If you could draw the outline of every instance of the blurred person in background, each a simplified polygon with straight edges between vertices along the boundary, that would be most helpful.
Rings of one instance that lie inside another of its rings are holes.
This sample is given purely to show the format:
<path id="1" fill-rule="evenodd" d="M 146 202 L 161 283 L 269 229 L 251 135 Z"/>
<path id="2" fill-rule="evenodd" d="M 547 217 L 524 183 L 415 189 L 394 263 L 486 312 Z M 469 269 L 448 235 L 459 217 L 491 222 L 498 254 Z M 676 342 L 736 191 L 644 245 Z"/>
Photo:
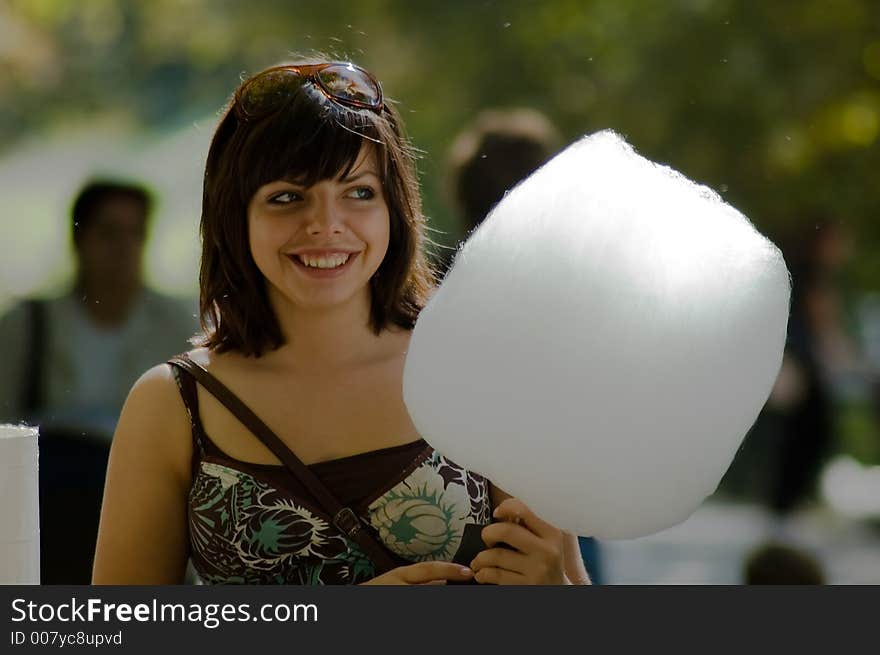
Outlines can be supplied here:
<path id="1" fill-rule="evenodd" d="M 769 541 L 761 544 L 747 553 L 743 565 L 742 578 L 745 585 L 827 585 L 826 576 L 821 562 L 806 550 L 787 544 Z"/>
<path id="2" fill-rule="evenodd" d="M 531 108 L 485 110 L 456 136 L 450 149 L 449 160 L 454 195 L 468 233 L 476 228 L 505 193 L 555 155 L 563 143 L 561 134 L 545 115 Z"/>
<path id="3" fill-rule="evenodd" d="M 454 138 L 447 157 L 449 193 L 453 200 L 462 222 L 465 235 L 472 233 L 508 191 L 555 155 L 563 143 L 561 134 L 545 115 L 531 108 L 488 109 L 482 112 Z M 443 272 L 452 263 L 447 260 L 439 263 Z"/>
<path id="4" fill-rule="evenodd" d="M 783 241 L 783 249 L 792 277 L 792 297 L 787 340 L 781 369 L 766 405 L 722 484 L 722 489 L 743 497 L 759 500 L 781 519 L 817 500 L 818 483 L 824 466 L 836 452 L 854 449 L 871 450 L 871 443 L 862 443 L 876 438 L 876 424 L 871 425 L 870 410 L 861 414 L 862 420 L 851 421 L 852 408 L 870 404 L 873 373 L 870 369 L 847 311 L 847 291 L 843 276 L 853 251 L 853 240 L 844 223 L 819 215 L 803 221 L 804 227 Z"/>
<path id="5" fill-rule="evenodd" d="M 483 111 L 455 137 L 448 153 L 447 164 L 450 190 L 467 236 L 472 233 L 507 192 L 553 157 L 563 145 L 562 134 L 543 113 L 531 108 L 497 108 Z M 602 580 L 598 545 L 593 538 L 579 537 L 579 546 L 593 584 L 601 584 Z M 449 260 L 438 263 L 444 272 L 452 264 Z"/>
<path id="6" fill-rule="evenodd" d="M 128 390 L 147 364 L 181 351 L 198 326 L 191 308 L 181 301 L 160 294 L 144 286 L 142 263 L 152 201 L 147 191 L 139 185 L 112 181 L 94 181 L 84 186 L 74 200 L 71 216 L 72 241 L 76 264 L 75 280 L 69 293 L 50 299 L 27 299 L 13 306 L 0 320 L 0 360 L 4 364 L 0 379 L 0 422 L 25 422 L 40 426 L 40 489 L 41 581 L 45 584 L 85 584 L 89 583 L 110 440 Z"/>

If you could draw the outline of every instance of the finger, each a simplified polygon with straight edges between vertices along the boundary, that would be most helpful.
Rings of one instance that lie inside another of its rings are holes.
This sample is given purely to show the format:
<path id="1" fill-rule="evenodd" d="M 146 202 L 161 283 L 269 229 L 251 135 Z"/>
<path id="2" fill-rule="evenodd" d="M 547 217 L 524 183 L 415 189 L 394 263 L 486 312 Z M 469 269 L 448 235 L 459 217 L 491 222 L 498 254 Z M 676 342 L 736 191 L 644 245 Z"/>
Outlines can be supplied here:
<path id="1" fill-rule="evenodd" d="M 423 562 L 401 568 L 401 576 L 404 581 L 410 584 L 419 584 L 435 580 L 466 580 L 473 576 L 473 571 L 467 567 L 448 562 L 436 561 Z"/>
<path id="2" fill-rule="evenodd" d="M 559 532 L 558 528 L 538 517 L 527 505 L 517 498 L 508 498 L 498 505 L 493 512 L 493 517 L 502 521 L 511 521 L 515 523 L 523 523 L 527 528 L 540 537 L 547 538 L 558 536 Z"/>
<path id="3" fill-rule="evenodd" d="M 528 561 L 528 557 L 520 552 L 502 548 L 490 548 L 479 553 L 470 564 L 472 570 L 477 573 L 484 568 L 499 568 L 518 573 L 524 574 L 527 569 Z"/>
<path id="4" fill-rule="evenodd" d="M 427 582 L 421 583 L 417 583 L 422 586 L 432 585 L 446 585 L 447 583 L 448 582 L 444 579 L 440 580 L 432 580 Z"/>
<path id="5" fill-rule="evenodd" d="M 485 527 L 481 532 L 482 539 L 490 549 L 500 542 L 504 542 L 521 553 L 529 554 L 549 552 L 549 546 L 539 537 L 522 525 L 506 522 L 498 522 Z"/>
<path id="6" fill-rule="evenodd" d="M 475 580 L 481 584 L 510 585 L 523 585 L 528 584 L 527 579 L 522 575 L 518 573 L 495 567 L 487 567 L 482 569 L 475 574 Z"/>

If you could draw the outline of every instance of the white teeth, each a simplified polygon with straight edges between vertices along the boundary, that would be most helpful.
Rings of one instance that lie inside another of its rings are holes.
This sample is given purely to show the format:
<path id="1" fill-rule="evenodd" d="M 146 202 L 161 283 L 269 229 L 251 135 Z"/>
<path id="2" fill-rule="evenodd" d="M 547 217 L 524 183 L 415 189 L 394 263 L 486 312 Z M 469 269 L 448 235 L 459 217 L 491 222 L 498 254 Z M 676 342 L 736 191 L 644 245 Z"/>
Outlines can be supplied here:
<path id="1" fill-rule="evenodd" d="M 318 257 L 306 255 L 298 255 L 298 259 L 306 266 L 315 268 L 324 269 L 336 268 L 346 263 L 350 256 L 349 254 L 339 254 L 326 257 Z"/>

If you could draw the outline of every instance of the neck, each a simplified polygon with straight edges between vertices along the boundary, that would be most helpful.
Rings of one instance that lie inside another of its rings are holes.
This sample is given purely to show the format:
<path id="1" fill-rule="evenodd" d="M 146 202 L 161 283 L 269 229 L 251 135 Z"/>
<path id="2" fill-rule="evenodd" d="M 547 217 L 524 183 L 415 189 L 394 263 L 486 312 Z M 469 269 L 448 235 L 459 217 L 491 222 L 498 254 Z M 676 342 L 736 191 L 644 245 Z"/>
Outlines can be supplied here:
<path id="1" fill-rule="evenodd" d="M 86 312 L 90 319 L 96 324 L 103 327 L 118 327 L 126 322 L 132 307 L 142 288 L 141 284 L 123 284 L 104 281 L 90 280 L 82 276 L 75 288 L 76 297 L 81 301 Z"/>
<path id="2" fill-rule="evenodd" d="M 269 297 L 286 343 L 272 355 L 276 360 L 300 370 L 325 371 L 345 368 L 367 360 L 375 351 L 378 339 L 370 323 L 370 292 L 366 288 L 364 293 L 341 305 L 318 309 L 304 309 L 293 306 L 285 298 Z"/>

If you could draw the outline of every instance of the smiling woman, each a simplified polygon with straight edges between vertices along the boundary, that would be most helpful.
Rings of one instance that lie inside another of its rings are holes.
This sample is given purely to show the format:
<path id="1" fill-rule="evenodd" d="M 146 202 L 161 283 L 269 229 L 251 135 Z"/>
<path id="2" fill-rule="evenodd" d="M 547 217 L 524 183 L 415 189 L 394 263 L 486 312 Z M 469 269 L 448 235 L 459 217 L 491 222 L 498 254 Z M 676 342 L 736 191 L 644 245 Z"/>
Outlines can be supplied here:
<path id="1" fill-rule="evenodd" d="M 292 308 L 309 309 L 355 302 L 369 308 L 370 296 L 369 281 L 377 272 L 388 250 L 389 238 L 389 209 L 385 201 L 373 146 L 364 145 L 348 177 L 341 179 L 322 180 L 308 187 L 288 181 L 271 182 L 257 190 L 248 206 L 249 239 L 255 263 L 267 281 L 270 300 L 274 304 L 288 302 Z"/>
<path id="2" fill-rule="evenodd" d="M 422 251 L 424 226 L 412 150 L 395 109 L 383 100 L 381 87 L 371 74 L 351 63 L 304 63 L 268 69 L 240 85 L 216 130 L 206 163 L 202 215 L 201 308 L 203 333 L 195 349 L 147 372 L 131 391 L 114 437 L 93 578 L 95 583 L 148 584 L 180 583 L 189 557 L 200 580 L 208 583 L 369 584 L 441 584 L 471 580 L 501 584 L 554 584 L 586 579 L 575 540 L 537 517 L 520 501 L 508 498 L 485 479 L 458 466 L 424 442 L 413 426 L 402 400 L 402 373 L 412 327 L 435 281 Z M 482 529 L 486 548 L 465 566 L 454 563 L 467 524 L 488 525 L 493 515 L 500 521 Z"/>

